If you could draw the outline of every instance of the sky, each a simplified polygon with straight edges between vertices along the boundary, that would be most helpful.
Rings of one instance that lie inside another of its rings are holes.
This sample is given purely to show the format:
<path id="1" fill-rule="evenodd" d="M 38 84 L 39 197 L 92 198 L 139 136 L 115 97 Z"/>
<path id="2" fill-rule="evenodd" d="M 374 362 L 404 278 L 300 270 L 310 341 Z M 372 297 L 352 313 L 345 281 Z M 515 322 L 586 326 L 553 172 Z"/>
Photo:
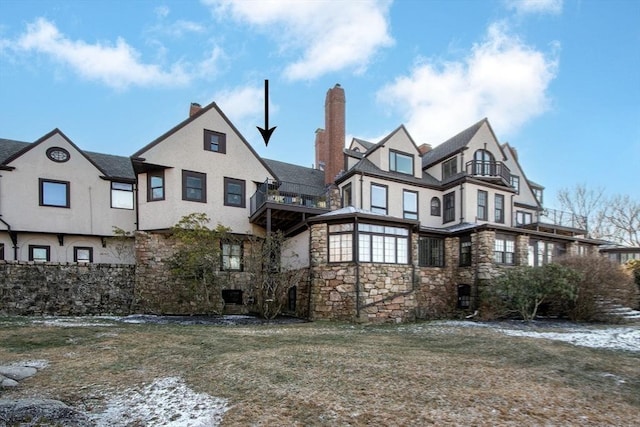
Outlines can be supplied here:
<path id="1" fill-rule="evenodd" d="M 338 83 L 346 90 L 347 145 L 354 136 L 374 143 L 404 123 L 416 144 L 429 143 L 434 147 L 487 116 L 499 141 L 516 147 L 527 178 L 545 187 L 545 207 L 558 207 L 556 191 L 581 185 L 640 198 L 640 0 L 448 0 L 353 0 L 294 0 L 109 1 L 1 0 L 0 5 L 0 138 L 32 142 L 57 127 L 83 150 L 129 156 L 188 117 L 190 103 L 217 104 L 262 157 L 311 167 L 314 161 L 315 130 L 324 127 L 324 101 L 327 90 Z M 277 127 L 266 147 L 256 126 L 264 127 L 264 80 L 269 80 L 269 125 Z"/>

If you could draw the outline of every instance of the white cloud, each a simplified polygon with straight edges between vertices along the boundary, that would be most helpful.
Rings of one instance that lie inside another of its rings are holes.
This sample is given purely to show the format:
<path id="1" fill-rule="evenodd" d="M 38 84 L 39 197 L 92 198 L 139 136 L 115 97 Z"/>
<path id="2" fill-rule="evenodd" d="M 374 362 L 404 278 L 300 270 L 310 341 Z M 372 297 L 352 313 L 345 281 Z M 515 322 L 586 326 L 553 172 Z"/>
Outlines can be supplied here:
<path id="1" fill-rule="evenodd" d="M 277 40 L 282 53 L 298 55 L 298 59 L 288 65 L 284 71 L 285 77 L 291 80 L 311 80 L 328 73 L 350 68 L 357 73 L 365 70 L 378 50 L 393 45 L 393 40 L 389 33 L 388 11 L 390 2 L 386 0 L 369 0 L 341 2 L 323 0 L 313 1 L 281 0 L 267 0 L 258 2 L 235 0 L 202 0 L 217 14 L 250 24 L 266 32 Z"/>
<path id="2" fill-rule="evenodd" d="M 233 123 L 242 123 L 246 121 L 255 122 L 256 125 L 262 125 L 264 121 L 264 87 L 249 85 L 219 91 L 214 94 L 214 100 Z M 270 102 L 270 113 L 275 111 Z"/>
<path id="3" fill-rule="evenodd" d="M 380 90 L 377 95 L 380 102 L 388 104 L 400 111 L 404 116 L 407 128 L 418 144 L 424 143 L 439 144 L 459 131 L 487 116 L 497 133 L 503 136 L 515 133 L 523 124 L 547 110 L 549 102 L 546 92 L 551 81 L 555 78 L 557 67 L 555 50 L 547 54 L 529 47 L 517 38 L 507 33 L 506 28 L 498 24 L 490 25 L 485 41 L 474 46 L 466 57 L 458 61 L 439 64 L 427 61 L 419 62 L 409 75 L 400 77 Z"/>
<path id="4" fill-rule="evenodd" d="M 167 70 L 163 70 L 160 66 L 141 62 L 137 51 L 120 38 L 112 45 L 99 43 L 89 44 L 83 41 L 70 40 L 60 33 L 57 27 L 46 19 L 40 18 L 27 26 L 27 31 L 12 43 L 4 39 L 3 44 L 18 52 L 34 52 L 47 55 L 52 59 L 69 67 L 85 79 L 98 81 L 117 89 L 123 89 L 132 85 L 145 86 L 168 85 L 182 85 L 190 82 L 190 77 L 181 63 L 174 64 Z"/>
<path id="5" fill-rule="evenodd" d="M 534 14 L 538 13 L 543 14 L 551 14 L 556 15 L 562 13 L 563 4 L 563 0 L 505 0 L 505 3 L 508 9 L 516 11 L 519 14 Z"/>

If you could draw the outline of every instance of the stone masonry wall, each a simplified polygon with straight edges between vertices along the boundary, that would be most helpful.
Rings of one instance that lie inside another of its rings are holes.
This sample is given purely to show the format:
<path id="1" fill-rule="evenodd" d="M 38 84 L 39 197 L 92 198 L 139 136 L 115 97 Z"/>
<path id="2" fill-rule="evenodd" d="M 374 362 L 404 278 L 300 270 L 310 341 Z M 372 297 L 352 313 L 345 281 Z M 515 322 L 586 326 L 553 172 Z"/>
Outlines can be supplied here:
<path id="1" fill-rule="evenodd" d="M 133 296 L 135 269 L 133 265 L 67 263 L 42 263 L 11 261 L 0 261 L 0 315 L 129 315 Z"/>

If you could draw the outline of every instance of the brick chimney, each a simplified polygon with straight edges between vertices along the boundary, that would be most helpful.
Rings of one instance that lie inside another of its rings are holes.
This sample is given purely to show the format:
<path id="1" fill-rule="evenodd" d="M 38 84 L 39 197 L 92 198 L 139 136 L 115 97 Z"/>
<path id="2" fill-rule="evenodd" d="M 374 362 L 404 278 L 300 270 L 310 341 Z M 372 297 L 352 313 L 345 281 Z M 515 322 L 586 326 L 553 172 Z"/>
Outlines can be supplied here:
<path id="1" fill-rule="evenodd" d="M 319 158 L 320 161 L 324 160 L 325 166 L 325 184 L 330 184 L 334 183 L 336 178 L 344 169 L 345 126 L 345 106 L 346 102 L 344 89 L 338 83 L 335 86 L 327 91 L 325 103 L 325 131 L 323 137 L 323 141 L 324 149 L 319 152 L 325 158 Z"/>
<path id="2" fill-rule="evenodd" d="M 432 150 L 432 146 L 430 144 L 424 143 L 418 147 L 418 150 L 421 156 L 428 152 Z"/>
<path id="3" fill-rule="evenodd" d="M 190 106 L 189 117 L 191 117 L 198 113 L 202 108 L 200 104 L 196 103 L 191 103 Z"/>

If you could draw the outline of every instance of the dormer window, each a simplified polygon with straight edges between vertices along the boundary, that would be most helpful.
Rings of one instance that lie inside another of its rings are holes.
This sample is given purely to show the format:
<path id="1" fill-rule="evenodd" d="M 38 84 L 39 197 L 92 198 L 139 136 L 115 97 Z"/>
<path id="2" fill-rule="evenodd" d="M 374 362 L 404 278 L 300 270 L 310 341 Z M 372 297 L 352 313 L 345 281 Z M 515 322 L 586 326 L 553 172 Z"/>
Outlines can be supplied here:
<path id="1" fill-rule="evenodd" d="M 543 205 L 543 190 L 539 188 L 532 187 L 533 194 L 540 205 Z"/>
<path id="2" fill-rule="evenodd" d="M 458 158 L 454 157 L 442 163 L 442 178 L 443 180 L 457 174 L 457 159 Z"/>
<path id="3" fill-rule="evenodd" d="M 414 171 L 414 157 L 411 155 L 391 150 L 390 149 L 389 156 L 389 170 L 395 172 L 413 175 Z"/>

